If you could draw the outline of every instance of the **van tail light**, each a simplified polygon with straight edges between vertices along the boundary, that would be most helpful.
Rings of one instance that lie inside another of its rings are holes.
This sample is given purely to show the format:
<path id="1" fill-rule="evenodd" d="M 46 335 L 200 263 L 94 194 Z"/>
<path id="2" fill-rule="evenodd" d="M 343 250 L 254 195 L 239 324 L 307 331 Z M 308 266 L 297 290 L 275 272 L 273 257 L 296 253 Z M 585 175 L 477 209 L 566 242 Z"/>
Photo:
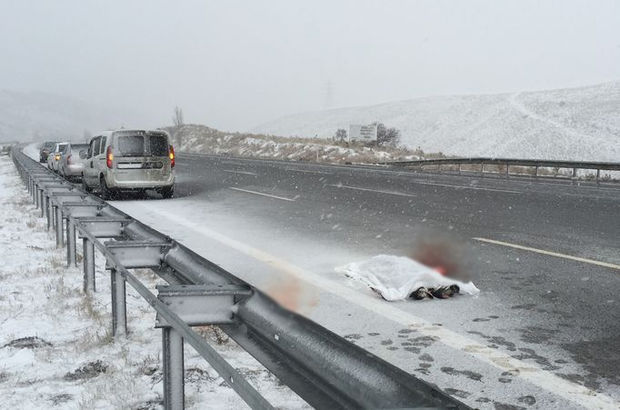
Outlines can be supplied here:
<path id="1" fill-rule="evenodd" d="M 71 164 L 71 155 L 68 155 L 67 158 L 67 163 L 68 165 Z"/>
<path id="2" fill-rule="evenodd" d="M 108 146 L 106 153 L 106 164 L 109 169 L 113 168 L 113 161 L 114 157 L 112 151 L 112 146 Z"/>
<path id="3" fill-rule="evenodd" d="M 174 149 L 172 145 L 170 145 L 169 153 L 169 157 L 171 162 L 171 167 L 172 169 L 175 165 L 175 154 Z"/>

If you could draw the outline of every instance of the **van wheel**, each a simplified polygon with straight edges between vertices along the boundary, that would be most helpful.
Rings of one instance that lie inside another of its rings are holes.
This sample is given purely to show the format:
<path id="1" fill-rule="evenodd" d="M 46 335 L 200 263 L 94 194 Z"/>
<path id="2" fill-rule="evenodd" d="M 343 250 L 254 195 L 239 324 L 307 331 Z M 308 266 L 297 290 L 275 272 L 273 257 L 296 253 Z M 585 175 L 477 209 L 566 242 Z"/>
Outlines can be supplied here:
<path id="1" fill-rule="evenodd" d="M 174 194 L 174 187 L 172 186 L 169 187 L 161 188 L 160 192 L 163 198 L 166 199 L 172 198 Z"/>
<path id="2" fill-rule="evenodd" d="M 104 177 L 100 177 L 100 184 L 101 198 L 104 200 L 109 200 L 114 199 L 114 192 L 108 187 Z"/>
<path id="3" fill-rule="evenodd" d="M 81 178 L 82 178 L 81 182 L 82 188 L 85 192 L 89 193 L 91 192 L 91 188 L 87 185 L 85 179 L 84 175 L 83 173 Z"/>

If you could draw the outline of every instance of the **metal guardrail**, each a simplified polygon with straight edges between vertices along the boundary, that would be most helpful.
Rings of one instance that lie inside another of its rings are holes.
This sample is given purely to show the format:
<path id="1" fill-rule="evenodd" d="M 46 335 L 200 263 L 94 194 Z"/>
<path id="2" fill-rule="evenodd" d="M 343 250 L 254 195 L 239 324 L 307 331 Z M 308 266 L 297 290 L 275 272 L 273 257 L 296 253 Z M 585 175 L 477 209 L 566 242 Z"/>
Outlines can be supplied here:
<path id="1" fill-rule="evenodd" d="M 510 173 L 510 167 L 531 167 L 535 168 L 533 176 L 539 177 L 539 168 L 572 169 L 572 174 L 568 177 L 573 180 L 578 179 L 577 170 L 580 169 L 595 170 L 597 176 L 593 177 L 598 185 L 601 180 L 601 170 L 610 171 L 620 171 L 620 162 L 587 162 L 573 161 L 551 160 L 541 160 L 498 158 L 490 158 L 479 157 L 475 158 L 448 158 L 408 161 L 402 161 L 384 162 L 379 165 L 386 165 L 408 167 L 417 167 L 421 170 L 427 166 L 436 166 L 440 172 L 442 166 L 458 166 L 458 173 L 461 174 L 463 165 L 475 165 L 480 166 L 479 173 L 482 177 L 485 173 L 485 165 L 494 165 L 505 168 L 503 175 L 507 178 L 512 175 L 515 176 L 523 176 L 523 173 Z M 500 174 L 499 170 L 496 174 Z"/>
<path id="2" fill-rule="evenodd" d="M 250 407 L 260 409 L 273 408 L 266 400 L 191 327 L 199 325 L 217 325 L 234 340 L 309 404 L 318 408 L 405 408 L 426 407 L 464 409 L 470 408 L 432 385 L 396 367 L 304 317 L 284 309 L 260 291 L 166 236 L 132 218 L 96 197 L 85 192 L 56 175 L 25 155 L 18 148 L 12 151 L 13 160 L 37 207 L 41 209 L 41 217 L 47 217 L 48 229 L 55 228 L 57 246 L 64 246 L 66 241 L 68 266 L 77 266 L 76 251 L 78 238 L 82 239 L 84 283 L 84 292 L 95 292 L 95 248 L 105 257 L 111 280 L 112 310 L 112 324 L 114 339 L 127 335 L 126 302 L 126 283 L 130 284 L 157 312 L 156 326 L 162 329 L 164 404 L 165 409 L 182 409 L 184 405 L 184 342 L 188 343 L 204 358 Z M 149 268 L 170 284 L 157 287 L 158 295 L 154 294 L 129 271 L 138 268 Z"/>

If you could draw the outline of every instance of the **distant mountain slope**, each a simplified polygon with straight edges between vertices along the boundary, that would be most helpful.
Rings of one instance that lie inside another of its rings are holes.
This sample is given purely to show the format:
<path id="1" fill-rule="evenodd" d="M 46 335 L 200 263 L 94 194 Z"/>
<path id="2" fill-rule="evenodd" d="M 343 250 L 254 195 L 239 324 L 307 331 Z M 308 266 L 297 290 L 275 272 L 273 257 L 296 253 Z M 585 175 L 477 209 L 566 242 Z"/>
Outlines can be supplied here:
<path id="1" fill-rule="evenodd" d="M 332 136 L 338 128 L 348 129 L 349 123 L 367 123 L 378 121 L 401 129 L 403 143 L 411 147 L 419 147 L 427 152 L 441 152 L 452 155 L 614 161 L 620 161 L 620 82 L 579 88 L 492 95 L 441 96 L 394 102 L 372 106 L 345 108 L 291 115 L 257 127 L 252 131 L 285 136 Z"/>
<path id="2" fill-rule="evenodd" d="M 20 92 L 5 90 L 0 90 L 0 141 L 7 140 L 16 140 L 20 141 L 56 138 L 66 139 L 73 138 L 82 139 L 85 129 L 93 132 L 103 129 L 124 125 L 125 121 L 129 118 L 129 114 L 113 112 L 86 102 L 63 96 L 38 92 Z"/>

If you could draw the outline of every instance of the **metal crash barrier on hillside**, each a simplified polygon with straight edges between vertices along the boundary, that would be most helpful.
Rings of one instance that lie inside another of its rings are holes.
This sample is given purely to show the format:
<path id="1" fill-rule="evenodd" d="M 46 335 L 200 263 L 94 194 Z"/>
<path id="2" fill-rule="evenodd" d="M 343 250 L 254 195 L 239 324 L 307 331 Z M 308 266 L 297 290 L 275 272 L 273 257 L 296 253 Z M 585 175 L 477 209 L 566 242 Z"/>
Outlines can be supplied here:
<path id="1" fill-rule="evenodd" d="M 184 409 L 184 343 L 191 345 L 250 407 L 264 409 L 273 407 L 206 340 L 193 330 L 192 326 L 217 325 L 234 340 L 309 404 L 318 408 L 412 408 L 423 407 L 464 409 L 468 407 L 435 387 L 392 365 L 306 318 L 284 309 L 260 291 L 166 236 L 132 218 L 96 197 L 88 194 L 56 175 L 25 155 L 18 149 L 12 149 L 13 160 L 36 205 L 55 231 L 57 247 L 67 246 L 67 266 L 76 266 L 76 249 L 81 238 L 85 292 L 95 292 L 95 248 L 104 257 L 110 274 L 113 334 L 116 339 L 127 335 L 126 302 L 126 283 L 130 284 L 157 312 L 155 326 L 162 329 L 164 404 L 165 409 Z M 129 271 L 137 268 L 149 268 L 170 284 L 157 287 L 157 296 Z"/>
<path id="2" fill-rule="evenodd" d="M 575 161 L 490 158 L 476 157 L 478 158 L 448 158 L 405 161 L 398 161 L 386 162 L 379 164 L 408 168 L 423 171 L 431 171 L 440 172 L 449 170 L 459 174 L 474 173 L 482 177 L 486 175 L 493 174 L 507 178 L 514 176 L 528 176 L 539 178 L 565 179 L 575 182 L 579 179 L 578 170 L 590 170 L 596 173 L 585 176 L 584 181 L 595 181 L 598 186 L 603 181 L 613 182 L 612 178 L 601 178 L 601 171 L 620 171 L 620 162 L 597 162 Z M 568 173 L 559 173 L 560 169 L 568 170 Z M 478 169 L 471 171 L 471 166 Z M 463 169 L 465 166 L 468 170 Z"/>

